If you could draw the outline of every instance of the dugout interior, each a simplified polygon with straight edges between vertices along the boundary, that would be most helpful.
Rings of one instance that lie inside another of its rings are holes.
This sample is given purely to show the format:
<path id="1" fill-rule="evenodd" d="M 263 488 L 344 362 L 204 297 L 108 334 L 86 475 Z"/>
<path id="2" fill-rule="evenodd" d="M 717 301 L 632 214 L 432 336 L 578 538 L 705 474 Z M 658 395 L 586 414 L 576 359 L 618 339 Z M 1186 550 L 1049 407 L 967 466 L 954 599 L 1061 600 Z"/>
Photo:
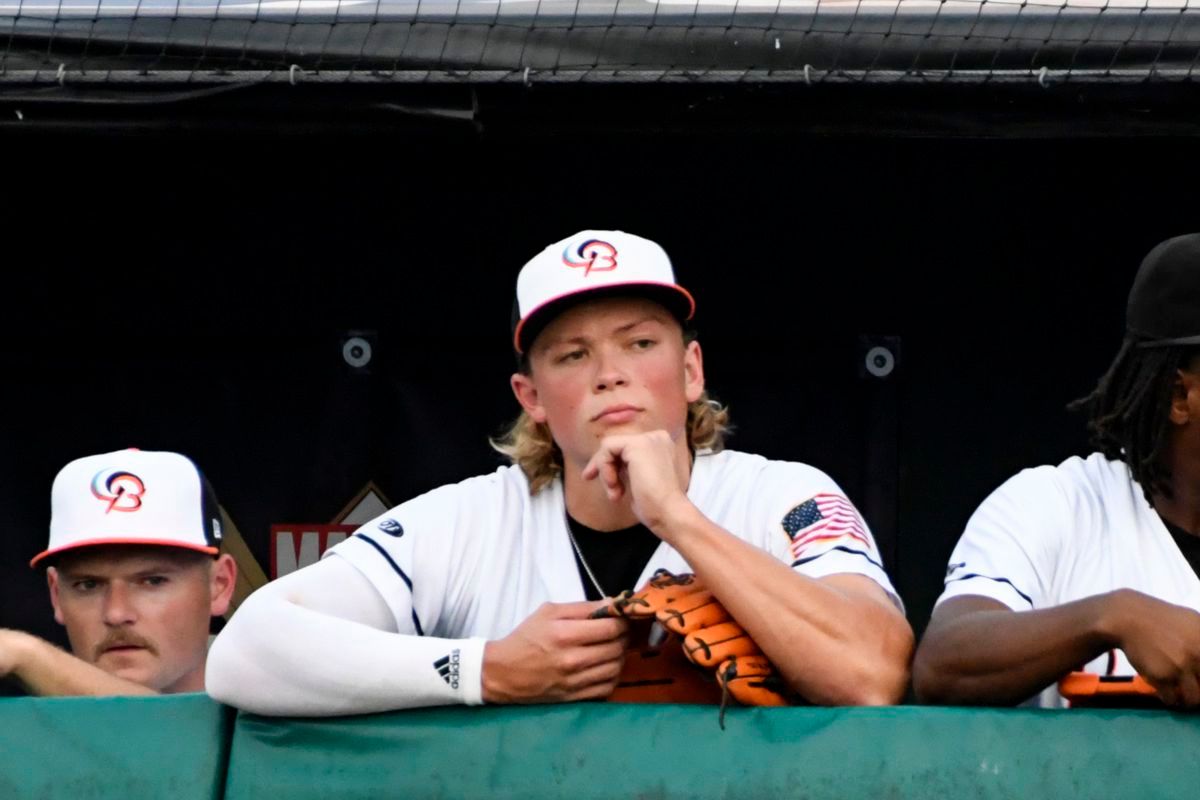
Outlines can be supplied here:
<path id="1" fill-rule="evenodd" d="M 1143 253 L 1166 236 L 1197 229 L 1196 95 L 1193 83 L 1041 86 L 1033 79 L 1023 84 L 925 85 L 675 82 L 328 85 L 275 81 L 210 94 L 143 86 L 74 90 L 69 86 L 6 85 L 0 99 L 0 141 L 4 154 L 5 308 L 0 364 L 6 377 L 0 438 L 0 622 L 64 641 L 51 617 L 43 577 L 25 566 L 46 540 L 51 478 L 73 457 L 128 446 L 186 452 L 202 466 L 261 564 L 271 523 L 329 519 L 370 479 L 395 502 L 500 464 L 485 442 L 514 413 L 508 328 L 515 271 L 544 244 L 585 227 L 619 228 L 658 239 L 695 296 L 709 387 L 734 413 L 732 447 L 815 464 L 830 473 L 864 509 L 919 633 L 938 594 L 949 551 L 975 505 L 1015 470 L 1087 452 L 1083 421 L 1063 408 L 1091 388 L 1120 343 L 1126 291 Z M 347 365 L 341 345 L 354 334 L 370 341 L 374 357 L 364 369 Z M 895 370 L 882 379 L 864 369 L 866 352 L 879 345 L 896 354 Z"/>

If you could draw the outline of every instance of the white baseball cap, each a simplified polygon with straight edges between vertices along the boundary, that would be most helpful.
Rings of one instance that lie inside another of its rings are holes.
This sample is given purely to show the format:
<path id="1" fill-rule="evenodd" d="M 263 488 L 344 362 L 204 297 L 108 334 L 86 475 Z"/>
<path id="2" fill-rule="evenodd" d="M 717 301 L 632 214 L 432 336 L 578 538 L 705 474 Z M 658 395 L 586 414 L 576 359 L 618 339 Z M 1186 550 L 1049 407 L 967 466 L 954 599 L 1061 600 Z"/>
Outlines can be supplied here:
<path id="1" fill-rule="evenodd" d="M 31 567 L 50 556 L 81 547 L 118 544 L 171 546 L 216 555 L 222 534 L 219 508 L 214 493 L 201 472 L 191 460 L 177 453 L 127 450 L 85 457 L 70 462 L 56 476 L 52 489 L 49 547 L 30 562 Z"/>
<path id="2" fill-rule="evenodd" d="M 632 293 L 645 295 L 660 302 L 683 322 L 691 319 L 695 311 L 695 302 L 690 293 L 677 283 L 670 260 L 660 245 L 642 237 L 619 231 L 586 230 L 550 245 L 524 265 L 518 276 L 512 322 L 513 344 L 518 354 L 523 354 L 547 322 L 567 307 L 569 300 L 578 299 L 581 294 L 601 291 L 615 294 Z"/>

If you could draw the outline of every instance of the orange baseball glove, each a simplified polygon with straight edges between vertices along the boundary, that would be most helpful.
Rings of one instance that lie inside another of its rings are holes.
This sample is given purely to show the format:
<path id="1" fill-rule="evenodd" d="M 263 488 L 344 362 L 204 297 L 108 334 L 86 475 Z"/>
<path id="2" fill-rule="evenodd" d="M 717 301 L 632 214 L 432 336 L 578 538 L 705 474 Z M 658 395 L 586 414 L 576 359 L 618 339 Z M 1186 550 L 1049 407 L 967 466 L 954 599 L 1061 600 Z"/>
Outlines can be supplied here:
<path id="1" fill-rule="evenodd" d="M 607 606 L 598 610 L 594 616 L 621 616 L 635 621 L 654 619 L 669 632 L 680 638 L 683 652 L 693 664 L 712 670 L 722 691 L 722 705 L 727 694 L 743 705 L 781 706 L 790 704 L 792 694 L 773 666 L 752 639 L 693 573 L 676 574 L 660 569 L 638 592 L 623 592 Z"/>

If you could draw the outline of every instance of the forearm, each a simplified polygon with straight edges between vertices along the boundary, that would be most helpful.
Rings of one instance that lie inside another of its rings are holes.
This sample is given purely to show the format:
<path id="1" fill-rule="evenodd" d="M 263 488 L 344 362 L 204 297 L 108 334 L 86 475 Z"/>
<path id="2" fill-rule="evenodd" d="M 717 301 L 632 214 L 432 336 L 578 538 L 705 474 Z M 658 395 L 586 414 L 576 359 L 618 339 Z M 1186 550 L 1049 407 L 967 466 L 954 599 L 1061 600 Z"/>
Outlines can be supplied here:
<path id="1" fill-rule="evenodd" d="M 661 535 L 675 547 L 735 619 L 742 625 L 796 691 L 811 702 L 834 705 L 885 704 L 899 702 L 907 685 L 913 640 L 907 621 L 879 588 L 877 598 L 856 590 L 854 580 L 871 581 L 863 576 L 837 575 L 819 580 L 800 575 L 783 562 L 715 525 L 693 508 L 690 512 L 678 514 Z"/>
<path id="2" fill-rule="evenodd" d="M 396 633 L 305 608 L 280 593 L 261 590 L 246 601 L 213 644 L 207 667 L 206 689 L 215 699 L 248 711 L 269 715 L 324 716 L 364 713 L 447 704 L 480 702 L 480 675 L 484 640 L 453 640 Z M 447 659 L 440 669 L 436 662 Z"/>
<path id="3" fill-rule="evenodd" d="M 29 693 L 39 696 L 128 696 L 157 694 L 153 690 L 141 685 L 115 676 L 64 651 L 50 643 L 37 637 L 17 631 L 4 631 L 4 645 L 15 655 L 13 667 L 10 673 Z"/>
<path id="4" fill-rule="evenodd" d="M 951 704 L 1016 704 L 1028 698 L 1117 644 L 1108 623 L 1114 595 L 1104 594 L 1046 609 L 1015 612 L 992 600 L 964 596 L 948 601 L 966 609 L 959 612 L 935 613 L 914 662 L 914 689 L 923 702 Z"/>

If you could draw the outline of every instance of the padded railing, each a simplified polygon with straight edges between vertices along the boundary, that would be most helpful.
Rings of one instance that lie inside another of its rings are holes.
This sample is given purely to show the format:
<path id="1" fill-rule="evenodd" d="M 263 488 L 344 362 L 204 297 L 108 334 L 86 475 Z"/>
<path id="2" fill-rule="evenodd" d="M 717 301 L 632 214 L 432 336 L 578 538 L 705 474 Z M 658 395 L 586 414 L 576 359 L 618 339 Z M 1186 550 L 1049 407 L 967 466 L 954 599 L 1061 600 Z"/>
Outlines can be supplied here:
<path id="1" fill-rule="evenodd" d="M 447 708 L 324 720 L 274 719 L 232 714 L 201 696 L 116 700 L 0 700 L 0 798 L 87 797 L 258 800 L 403 797 L 578 798 L 921 798 L 1063 798 L 1140 797 L 1195 799 L 1200 780 L 1200 716 L 1148 711 L 1054 711 L 909 707 L 829 709 L 730 709 L 722 731 L 715 708 L 679 706 L 577 705 L 518 708 Z"/>

